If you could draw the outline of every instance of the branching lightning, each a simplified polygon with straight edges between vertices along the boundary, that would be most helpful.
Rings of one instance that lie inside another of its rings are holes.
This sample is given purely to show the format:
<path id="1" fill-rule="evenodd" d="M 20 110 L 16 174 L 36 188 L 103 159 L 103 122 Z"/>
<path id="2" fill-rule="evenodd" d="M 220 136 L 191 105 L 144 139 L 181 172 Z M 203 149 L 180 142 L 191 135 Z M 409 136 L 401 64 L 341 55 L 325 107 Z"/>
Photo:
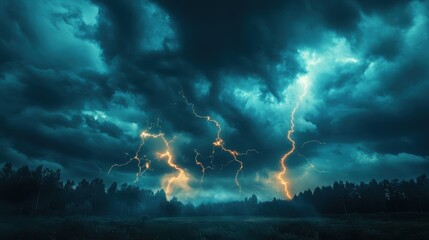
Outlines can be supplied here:
<path id="1" fill-rule="evenodd" d="M 213 119 L 209 116 L 205 116 L 198 114 L 193 103 L 190 103 L 187 98 L 184 94 L 182 90 L 179 93 L 184 99 L 186 103 L 192 110 L 194 116 L 198 118 L 202 119 L 214 125 L 217 129 L 216 138 L 213 142 L 213 146 L 218 148 L 232 156 L 232 160 L 225 165 L 227 165 L 231 162 L 236 162 L 240 165 L 236 172 L 234 180 L 241 193 L 241 186 L 238 179 L 239 175 L 242 171 L 244 167 L 243 161 L 241 161 L 238 157 L 242 155 L 246 155 L 250 152 L 258 152 L 254 149 L 249 149 L 244 152 L 240 152 L 225 147 L 224 141 L 221 136 L 222 128 L 220 124 L 217 120 Z M 197 162 L 197 158 L 199 154 L 196 150 L 196 164 L 202 167 L 203 176 L 207 166 L 205 169 L 201 162 Z M 214 155 L 214 149 L 213 149 L 211 157 L 215 156 Z"/>
<path id="2" fill-rule="evenodd" d="M 162 186 L 168 198 L 173 191 L 176 184 L 184 188 L 188 188 L 188 184 L 189 178 L 188 174 L 185 169 L 176 164 L 174 160 L 174 156 L 170 147 L 170 143 L 172 143 L 175 139 L 168 141 L 162 131 L 156 134 L 151 133 L 147 130 L 141 131 L 140 137 L 142 141 L 135 155 L 126 162 L 122 164 L 115 164 L 110 167 L 108 174 L 115 167 L 120 167 L 125 166 L 129 164 L 134 161 L 137 161 L 138 169 L 136 176 L 135 182 L 139 180 L 139 177 L 143 174 L 148 170 L 151 170 L 150 166 L 151 162 L 146 156 L 140 157 L 140 153 L 145 142 L 147 138 L 157 139 L 161 139 L 163 144 L 165 148 L 162 152 L 157 152 L 156 154 L 159 159 L 165 159 L 170 168 L 174 169 L 177 173 L 175 174 L 166 175 L 162 181 Z M 143 165 L 143 160 L 145 160 Z"/>
<path id="3" fill-rule="evenodd" d="M 158 134 L 154 134 L 148 133 L 146 130 L 141 133 L 142 140 L 147 139 L 145 138 L 161 139 L 164 144 L 165 148 L 164 152 L 158 152 L 157 155 L 160 159 L 167 159 L 167 164 L 176 171 L 177 175 L 169 175 L 164 178 L 163 183 L 163 188 L 168 198 L 173 191 L 173 187 L 176 183 L 182 186 L 188 186 L 189 177 L 185 170 L 175 163 L 174 159 L 174 155 L 173 155 L 170 147 L 170 143 L 174 141 L 174 138 L 170 141 L 167 140 L 163 132 L 159 132 Z"/>
<path id="4" fill-rule="evenodd" d="M 307 94 L 308 84 L 306 81 L 306 78 L 301 78 L 301 82 L 303 85 L 303 91 L 295 105 L 291 113 L 290 122 L 291 126 L 287 133 L 287 138 L 291 144 L 291 149 L 281 157 L 280 162 L 281 168 L 282 170 L 276 174 L 276 177 L 279 183 L 283 188 L 284 195 L 289 199 L 292 199 L 290 191 L 288 186 L 289 182 L 286 177 L 287 168 L 285 163 L 289 156 L 293 154 L 296 148 L 296 143 L 294 139 L 293 140 L 292 135 L 295 131 L 295 114 L 304 98 Z"/>
<path id="5" fill-rule="evenodd" d="M 281 171 L 275 175 L 279 183 L 282 188 L 284 195 L 289 199 L 293 199 L 289 190 L 289 182 L 286 176 L 287 169 L 286 164 L 287 159 L 295 152 L 296 148 L 296 143 L 292 136 L 295 131 L 295 115 L 308 91 L 309 79 L 312 66 L 317 65 L 321 60 L 320 58 L 316 58 L 316 54 L 305 51 L 298 51 L 305 62 L 308 75 L 299 77 L 298 80 L 302 85 L 302 92 L 297 101 L 291 113 L 290 118 L 290 128 L 287 133 L 287 140 L 291 143 L 291 147 L 289 151 L 284 154 L 280 159 Z M 319 142 L 320 144 L 324 144 L 317 140 L 309 140 L 311 141 L 304 142 L 301 148 L 307 144 L 313 142 Z M 310 166 L 316 169 L 312 163 L 306 158 L 307 161 Z M 302 155 L 304 158 L 306 157 Z"/>
<path id="6" fill-rule="evenodd" d="M 199 153 L 197 149 L 194 149 L 195 155 L 195 161 L 196 165 L 200 166 L 201 168 L 202 174 L 200 182 L 202 184 L 204 179 L 205 173 L 206 170 L 209 169 L 213 169 L 213 167 L 209 166 L 204 166 L 202 162 L 198 160 L 198 158 L 201 154 Z"/>
<path id="7" fill-rule="evenodd" d="M 141 157 L 140 158 L 140 153 L 142 148 L 144 144 L 144 140 L 142 137 L 142 141 L 139 146 L 138 149 L 133 157 L 130 158 L 127 162 L 120 164 L 113 164 L 108 171 L 109 174 L 113 168 L 116 167 L 122 167 L 127 165 L 134 161 L 138 162 L 137 163 L 138 170 L 136 174 L 136 178 L 135 178 L 134 182 L 137 182 L 142 175 L 146 173 L 146 171 L 151 169 L 150 167 L 151 161 L 145 155 Z M 143 161 L 141 160 L 144 160 L 144 164 L 142 164 Z M 125 154 L 128 155 L 128 153 Z"/>

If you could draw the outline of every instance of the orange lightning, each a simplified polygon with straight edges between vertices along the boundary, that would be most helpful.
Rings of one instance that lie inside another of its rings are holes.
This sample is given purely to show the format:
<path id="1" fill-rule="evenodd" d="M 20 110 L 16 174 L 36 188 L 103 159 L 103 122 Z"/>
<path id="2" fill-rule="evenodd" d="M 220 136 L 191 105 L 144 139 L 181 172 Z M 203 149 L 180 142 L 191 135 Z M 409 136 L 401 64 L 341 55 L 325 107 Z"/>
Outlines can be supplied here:
<path id="1" fill-rule="evenodd" d="M 234 180 L 241 193 L 241 186 L 238 179 L 239 175 L 242 171 L 244 167 L 243 161 L 239 160 L 238 157 L 242 155 L 246 155 L 251 151 L 258 152 L 254 149 L 250 149 L 243 153 L 225 147 L 224 142 L 225 141 L 221 138 L 221 134 L 222 130 L 220 123 L 217 120 L 213 119 L 209 116 L 203 116 L 197 113 L 195 109 L 195 105 L 194 104 L 189 102 L 185 95 L 184 94 L 182 89 L 179 93 L 184 99 L 187 105 L 191 107 L 194 116 L 198 118 L 203 119 L 210 123 L 214 124 L 217 129 L 216 138 L 213 143 L 212 143 L 214 147 L 218 147 L 219 148 L 223 151 L 231 155 L 232 156 L 232 160 L 231 161 L 226 164 L 228 164 L 232 161 L 236 162 L 240 165 L 236 172 Z M 214 149 L 212 152 L 212 157 L 214 153 Z M 197 163 L 197 165 L 201 165 Z"/>
<path id="2" fill-rule="evenodd" d="M 122 164 L 113 164 L 108 171 L 109 174 L 113 168 L 116 167 L 122 167 L 127 165 L 134 161 L 138 162 L 137 163 L 138 168 L 138 172 L 136 173 L 136 177 L 134 181 L 135 182 L 137 182 L 142 175 L 148 170 L 150 170 L 150 165 L 151 161 L 144 155 L 143 157 L 140 157 L 140 152 L 144 144 L 144 140 L 142 137 L 142 141 L 139 146 L 137 151 L 136 151 L 135 155 L 126 162 Z M 140 161 L 144 159 L 146 161 L 145 162 L 142 166 L 142 161 Z M 128 153 L 125 154 L 128 155 Z"/>
<path id="3" fill-rule="evenodd" d="M 160 159 L 166 159 L 169 166 L 176 171 L 176 174 L 168 175 L 165 176 L 162 181 L 162 186 L 165 191 L 167 198 L 172 193 L 176 184 L 187 190 L 189 187 L 188 185 L 189 177 L 186 171 L 174 162 L 174 156 L 171 151 L 170 144 L 175 139 L 168 141 L 165 137 L 164 133 L 160 131 L 158 134 L 153 134 L 148 132 L 148 130 L 141 131 L 140 137 L 142 141 L 134 157 L 128 161 L 122 164 L 113 164 L 109 170 L 109 174 L 114 167 L 119 167 L 127 165 L 133 161 L 138 161 L 138 171 L 136 174 L 136 181 L 138 181 L 139 177 L 148 170 L 150 169 L 150 165 L 151 161 L 144 156 L 145 161 L 146 160 L 143 166 L 140 159 L 139 154 L 147 138 L 161 139 L 166 149 L 162 152 L 158 152 L 157 155 Z"/>
<path id="4" fill-rule="evenodd" d="M 196 150 L 198 149 L 194 149 L 195 155 L 195 161 L 196 165 L 200 166 L 201 168 L 202 174 L 200 182 L 202 184 L 204 179 L 205 173 L 206 170 L 209 169 L 213 169 L 213 167 L 209 166 L 207 166 L 205 167 L 202 162 L 199 161 L 198 158 L 201 154 Z"/>
<path id="5" fill-rule="evenodd" d="M 286 174 L 287 168 L 285 163 L 289 156 L 293 154 L 296 148 L 296 143 L 292 137 L 293 132 L 294 134 L 295 128 L 295 114 L 304 98 L 307 94 L 308 83 L 307 83 L 305 78 L 301 78 L 303 86 L 303 93 L 299 96 L 299 100 L 296 103 L 296 104 L 291 113 L 291 118 L 290 122 L 291 126 L 287 133 L 287 138 L 291 144 L 292 145 L 290 150 L 281 157 L 280 162 L 281 168 L 282 170 L 276 174 L 276 178 L 277 178 L 280 185 L 283 186 L 283 190 L 285 195 L 288 199 L 292 199 L 291 194 L 288 187 L 289 182 L 286 178 Z"/>
<path id="6" fill-rule="evenodd" d="M 178 165 L 174 161 L 174 156 L 171 151 L 170 144 L 174 139 L 170 141 L 167 140 L 163 132 L 157 134 L 153 134 L 149 133 L 146 130 L 141 133 L 141 139 L 151 138 L 156 139 L 160 138 L 164 144 L 165 148 L 165 151 L 160 153 L 158 151 L 157 155 L 160 159 L 167 158 L 167 164 L 177 172 L 177 175 L 168 175 L 163 178 L 163 188 L 168 198 L 173 191 L 173 187 L 175 183 L 183 187 L 182 188 L 189 189 L 188 183 L 189 179 L 188 175 L 185 170 Z"/>

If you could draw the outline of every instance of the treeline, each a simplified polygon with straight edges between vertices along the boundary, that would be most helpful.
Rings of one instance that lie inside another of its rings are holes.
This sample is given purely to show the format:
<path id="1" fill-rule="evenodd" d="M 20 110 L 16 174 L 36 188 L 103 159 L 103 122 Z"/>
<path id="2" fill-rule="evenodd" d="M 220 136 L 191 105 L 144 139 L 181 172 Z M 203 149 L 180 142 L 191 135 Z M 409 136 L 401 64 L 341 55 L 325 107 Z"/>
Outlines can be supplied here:
<path id="1" fill-rule="evenodd" d="M 331 186 L 317 187 L 314 191 L 308 190 L 296 196 L 294 200 L 307 203 L 313 206 L 319 213 L 366 213 L 389 212 L 429 212 L 429 180 L 425 174 L 414 179 L 398 181 L 398 179 L 390 180 L 383 180 L 379 182 L 373 179 L 368 183 L 364 183 L 356 184 L 348 182 L 336 182 Z"/>
<path id="2" fill-rule="evenodd" d="M 5 164 L 0 171 L 0 215 L 48 215 L 63 216 L 67 215 L 116 216 L 214 216 L 237 215 L 268 216 L 309 216 L 321 214 L 341 214 L 391 212 L 429 212 L 429 180 L 426 175 L 419 176 L 416 180 L 384 180 L 380 182 L 372 180 L 368 183 L 357 184 L 346 182 L 336 182 L 331 186 L 317 187 L 314 191 L 308 190 L 298 194 L 290 201 L 275 199 L 265 202 L 259 202 L 257 196 L 253 195 L 240 201 L 204 204 L 196 206 L 182 203 L 176 198 L 167 201 L 164 190 L 155 192 L 148 190 L 140 189 L 134 185 L 123 184 L 119 187 L 115 182 L 106 188 L 102 179 L 98 178 L 88 181 L 84 179 L 78 183 L 69 180 L 62 182 L 60 176 L 60 170 L 53 170 L 40 166 L 35 169 L 31 170 L 26 166 L 14 170 L 11 164 Z"/>
<path id="3" fill-rule="evenodd" d="M 60 174 L 60 170 L 53 170 L 40 166 L 31 171 L 26 165 L 14 171 L 11 164 L 6 163 L 0 171 L 0 212 L 4 214 L 39 215 L 131 215 L 144 214 L 156 216 L 174 214 L 176 205 L 178 205 L 178 200 L 167 201 L 165 192 L 161 190 L 155 193 L 149 190 L 144 190 L 132 185 L 124 184 L 120 186 L 114 183 L 106 189 L 102 179 L 96 178 L 91 181 L 84 179 L 78 183 L 68 180 L 65 183 L 61 181 Z"/>

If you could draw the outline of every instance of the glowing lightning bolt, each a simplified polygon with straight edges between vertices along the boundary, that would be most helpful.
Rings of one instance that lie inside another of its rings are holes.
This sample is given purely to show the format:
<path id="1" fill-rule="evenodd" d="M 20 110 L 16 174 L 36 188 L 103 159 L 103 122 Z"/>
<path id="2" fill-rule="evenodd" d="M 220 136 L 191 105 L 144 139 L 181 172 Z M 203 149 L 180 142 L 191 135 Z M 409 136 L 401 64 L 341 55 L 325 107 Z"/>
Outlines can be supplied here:
<path id="1" fill-rule="evenodd" d="M 296 143 L 292 137 L 293 132 L 294 134 L 295 128 L 295 114 L 304 98 L 306 96 L 308 87 L 307 78 L 303 77 L 302 79 L 301 77 L 301 82 L 303 85 L 303 93 L 299 96 L 299 100 L 296 103 L 296 104 L 291 113 L 291 121 L 290 119 L 291 126 L 287 133 L 287 138 L 291 144 L 292 145 L 290 150 L 282 156 L 280 160 L 281 168 L 282 170 L 276 174 L 276 178 L 278 179 L 280 185 L 283 186 L 283 190 L 285 195 L 288 199 L 292 199 L 288 186 L 289 183 L 285 176 L 286 174 L 287 168 L 285 164 L 286 160 L 290 157 L 289 156 L 293 154 L 296 148 Z"/>
<path id="2" fill-rule="evenodd" d="M 210 123 L 214 124 L 217 129 L 216 138 L 214 142 L 213 141 L 212 145 L 219 148 L 223 151 L 231 155 L 232 156 L 232 160 L 226 164 L 226 165 L 233 161 L 238 163 L 239 167 L 236 172 L 234 180 L 241 193 L 241 186 L 238 180 L 238 176 L 242 171 L 244 167 L 244 165 L 242 161 L 237 158 L 242 155 L 246 155 L 250 152 L 252 151 L 257 153 L 258 152 L 254 149 L 250 149 L 243 153 L 225 147 L 224 142 L 224 141 L 221 137 L 222 128 L 221 127 L 220 123 L 216 120 L 213 119 L 209 116 L 203 116 L 198 114 L 195 109 L 195 105 L 192 103 L 190 103 L 184 94 L 182 90 L 179 93 L 184 99 L 187 105 L 191 107 L 194 116 L 198 118 L 203 119 Z M 214 154 L 214 151 L 212 151 L 212 154 Z M 201 165 L 197 163 L 197 165 Z"/>
<path id="3" fill-rule="evenodd" d="M 198 149 L 194 149 L 195 155 L 195 161 L 196 165 L 200 166 L 201 168 L 202 174 L 200 182 L 202 184 L 204 179 L 205 173 L 206 170 L 209 169 L 213 169 L 213 167 L 209 166 L 205 167 L 202 162 L 198 161 L 198 158 L 201 154 L 196 150 Z"/>
<path id="4" fill-rule="evenodd" d="M 142 141 L 134 157 L 128 161 L 122 164 L 116 164 L 112 165 L 108 172 L 110 172 L 115 167 L 121 167 L 127 165 L 133 161 L 137 161 L 139 170 L 136 174 L 136 181 L 138 181 L 139 177 L 148 170 L 150 169 L 150 165 L 151 161 L 144 156 L 146 160 L 143 166 L 140 159 L 139 154 L 147 138 L 161 139 L 164 144 L 165 148 L 163 152 L 156 154 L 161 159 L 167 159 L 167 163 L 171 168 L 175 170 L 177 174 L 167 175 L 162 179 L 162 185 L 168 198 L 175 188 L 172 187 L 176 184 L 180 185 L 182 188 L 189 189 L 188 183 L 189 177 L 185 170 L 178 165 L 174 161 L 174 156 L 171 151 L 170 144 L 174 139 L 170 141 L 167 140 L 163 132 L 156 134 L 149 133 L 148 130 L 143 130 L 140 135 Z"/>
<path id="5" fill-rule="evenodd" d="M 140 157 L 140 152 L 144 144 L 144 140 L 142 137 L 142 141 L 139 146 L 137 151 L 136 151 L 135 155 L 126 162 L 122 164 L 113 164 L 108 171 L 109 174 L 113 168 L 116 167 L 122 167 L 127 165 L 136 160 L 138 168 L 138 172 L 136 173 L 136 177 L 134 181 L 136 183 L 143 174 L 148 170 L 150 170 L 150 164 L 151 162 L 146 156 Z M 142 166 L 142 157 L 145 161 L 145 162 Z M 129 154 L 127 153 L 126 153 L 127 155 Z"/>
<path id="6" fill-rule="evenodd" d="M 160 138 L 164 144 L 165 148 L 165 151 L 157 154 L 160 159 L 165 158 L 167 159 L 167 163 L 171 168 L 175 169 L 178 174 L 176 175 L 168 175 L 164 177 L 162 181 L 163 183 L 163 187 L 168 198 L 173 191 L 173 187 L 172 187 L 175 183 L 179 184 L 182 188 L 189 189 L 188 183 L 189 179 L 188 175 L 184 169 L 177 165 L 174 161 L 174 157 L 170 148 L 170 143 L 175 140 L 168 141 L 165 137 L 164 133 L 161 132 L 157 134 L 153 134 L 149 133 L 146 130 L 141 133 L 141 139 L 145 139 L 150 137 L 155 139 Z"/>

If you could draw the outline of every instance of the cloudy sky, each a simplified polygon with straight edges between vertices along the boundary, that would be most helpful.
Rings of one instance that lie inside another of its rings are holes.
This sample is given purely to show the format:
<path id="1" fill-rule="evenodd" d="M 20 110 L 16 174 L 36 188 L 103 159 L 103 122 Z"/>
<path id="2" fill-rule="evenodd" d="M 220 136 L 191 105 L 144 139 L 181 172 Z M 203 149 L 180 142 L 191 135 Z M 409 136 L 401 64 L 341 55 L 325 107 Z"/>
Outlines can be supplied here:
<path id="1" fill-rule="evenodd" d="M 113 181 L 133 183 L 138 168 L 135 160 L 125 167 L 116 167 L 108 174 L 110 166 L 128 161 L 138 149 L 142 130 L 159 123 L 148 131 L 155 134 L 162 130 L 169 141 L 176 164 L 186 170 L 189 179 L 188 188 L 176 185 L 173 194 L 181 200 L 194 202 L 236 199 L 255 193 L 262 199 L 284 196 L 274 176 L 280 169 L 279 159 L 292 147 L 285 135 L 291 126 L 291 113 L 296 104 L 300 103 L 295 115 L 295 131 L 292 136 L 296 143 L 296 150 L 286 161 L 287 175 L 292 193 L 341 180 L 356 182 L 387 178 L 410 178 L 429 172 L 429 79 L 429 5 L 427 1 L 334 1 L 309 0 L 305 1 L 232 1 L 228 0 L 194 1 L 161 0 L 157 1 L 47 0 L 40 1 L 6 0 L 0 3 L 0 163 L 10 162 L 15 166 L 28 165 L 32 167 L 39 165 L 61 169 L 63 177 L 74 179 L 102 177 L 108 184 Z M 155 153 L 164 151 L 161 139 L 148 139 L 139 154 L 151 159 L 151 167 L 136 184 L 142 188 L 160 189 L 164 177 L 176 173 Z M 233 180 L 239 164 L 231 161 L 231 156 L 217 148 L 213 159 L 209 159 L 216 136 L 216 126 L 194 116 L 191 108 L 180 94 L 181 89 L 198 114 L 209 115 L 221 124 L 225 147 L 242 152 L 252 148 L 258 150 L 239 157 L 245 167 L 238 177 L 242 189 L 241 194 Z M 195 148 L 201 153 L 199 160 L 208 167 L 201 185 L 201 167 L 195 164 Z M 308 93 L 300 100 L 306 85 Z"/>

